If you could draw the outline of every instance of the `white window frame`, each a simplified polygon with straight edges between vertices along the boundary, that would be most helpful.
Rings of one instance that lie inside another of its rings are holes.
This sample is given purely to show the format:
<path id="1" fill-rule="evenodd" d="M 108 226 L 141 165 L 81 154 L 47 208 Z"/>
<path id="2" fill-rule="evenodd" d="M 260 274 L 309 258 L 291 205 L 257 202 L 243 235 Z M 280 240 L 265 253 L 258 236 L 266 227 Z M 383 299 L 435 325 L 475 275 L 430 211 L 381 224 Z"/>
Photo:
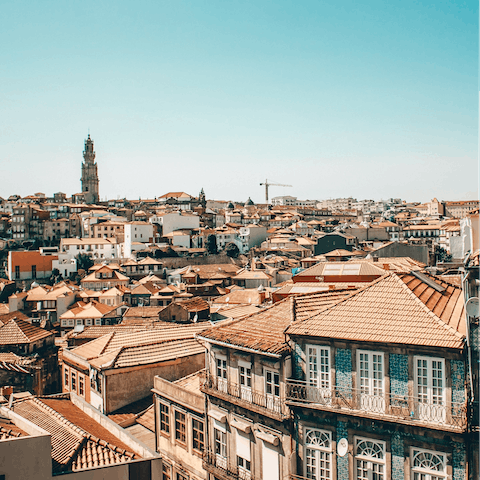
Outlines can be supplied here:
<path id="1" fill-rule="evenodd" d="M 414 356 L 414 363 L 415 393 L 416 413 L 420 419 L 435 423 L 446 423 L 446 380 L 445 359 L 440 357 L 418 356 Z M 426 384 L 419 386 L 419 367 L 418 362 L 425 362 L 427 371 Z M 434 363 L 441 365 L 441 378 L 442 386 L 438 387 L 438 378 L 433 376 L 434 367 L 438 372 L 438 365 L 434 365 Z M 441 394 L 437 393 L 439 388 L 441 388 Z"/>
<path id="2" fill-rule="evenodd" d="M 304 470 L 307 478 L 315 480 L 329 480 L 333 478 L 332 466 L 332 435 L 331 431 L 314 428 L 305 428 L 305 442 L 304 446 L 305 450 L 304 459 Z M 314 435 L 316 442 L 307 443 L 310 434 Z M 320 436 L 320 441 L 318 441 L 318 436 Z"/>
<path id="3" fill-rule="evenodd" d="M 411 475 L 411 480 L 421 480 L 422 478 L 426 480 L 447 480 L 447 456 L 445 453 L 437 451 L 423 449 L 414 447 L 410 447 Z M 443 465 L 443 471 L 415 465 L 415 460 L 417 456 L 422 454 L 425 456 L 430 456 L 437 457 Z"/>
<path id="4" fill-rule="evenodd" d="M 268 409 L 276 411 L 280 411 L 281 407 L 280 397 L 281 393 L 281 389 L 280 374 L 277 370 L 266 368 L 264 370 L 265 387 L 266 405 Z M 278 376 L 278 385 L 275 381 L 275 376 Z M 271 375 L 271 381 L 268 380 L 269 374 Z M 278 386 L 278 395 L 276 392 L 276 386 Z M 271 392 L 267 391 L 269 390 L 269 384 L 271 387 Z"/>
<path id="5" fill-rule="evenodd" d="M 387 476 L 386 466 L 386 443 L 387 442 L 375 439 L 355 436 L 354 439 L 354 457 L 355 465 L 354 463 L 355 480 L 373 480 L 374 478 L 377 480 L 386 480 Z M 371 443 L 381 447 L 383 458 L 367 455 L 359 455 L 357 449 L 362 442 L 371 442 Z M 362 462 L 362 467 L 367 469 L 367 476 L 358 476 L 359 471 L 358 470 L 359 462 Z M 375 471 L 375 466 L 379 468 Z"/>
<path id="6" fill-rule="evenodd" d="M 252 366 L 251 362 L 239 360 L 238 363 L 238 381 L 240 392 L 241 398 L 251 402 L 252 400 L 252 389 L 253 381 Z"/>
<path id="7" fill-rule="evenodd" d="M 217 386 L 218 390 L 226 392 L 227 390 L 228 372 L 228 368 L 227 357 L 224 355 L 216 353 L 214 357 L 215 361 L 215 366 L 214 364 L 215 372 L 215 376 L 217 380 Z M 219 366 L 219 361 L 221 363 Z"/>
<path id="8" fill-rule="evenodd" d="M 357 350 L 357 390 L 359 394 L 360 409 L 370 411 L 376 413 L 384 413 L 385 409 L 385 352 L 369 350 Z M 378 370 L 373 367 L 378 364 L 379 357 L 381 360 L 381 376 L 378 378 Z M 365 366 L 361 364 L 365 361 L 365 355 L 368 358 L 366 367 L 367 371 L 367 377 L 361 373 L 365 371 Z"/>
<path id="9" fill-rule="evenodd" d="M 312 399 L 315 403 L 330 404 L 332 395 L 331 391 L 333 374 L 331 358 L 331 349 L 329 346 L 310 344 L 306 344 L 306 371 L 307 375 L 308 393 L 312 395 Z"/>
<path id="10" fill-rule="evenodd" d="M 226 467 L 228 451 L 227 450 L 227 442 L 226 425 L 220 422 L 213 418 L 213 451 L 214 449 L 217 464 L 221 467 Z M 217 451 L 217 446 L 219 446 L 219 451 Z"/>

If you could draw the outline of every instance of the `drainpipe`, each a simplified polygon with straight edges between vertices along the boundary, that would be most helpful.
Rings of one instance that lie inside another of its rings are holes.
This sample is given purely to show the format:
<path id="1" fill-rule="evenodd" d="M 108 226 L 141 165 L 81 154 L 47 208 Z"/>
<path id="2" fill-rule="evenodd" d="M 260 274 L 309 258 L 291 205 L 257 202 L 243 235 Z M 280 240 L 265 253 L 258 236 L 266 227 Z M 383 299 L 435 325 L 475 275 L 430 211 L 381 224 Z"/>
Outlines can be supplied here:
<path id="1" fill-rule="evenodd" d="M 467 357 L 470 389 L 471 393 L 471 402 L 475 401 L 474 400 L 474 392 L 472 366 L 472 357 L 470 339 L 470 319 L 468 314 L 465 308 L 466 330 Z M 468 278 L 470 272 L 465 272 L 461 282 L 462 289 L 465 305 L 469 297 L 468 292 L 466 286 L 466 282 Z"/>

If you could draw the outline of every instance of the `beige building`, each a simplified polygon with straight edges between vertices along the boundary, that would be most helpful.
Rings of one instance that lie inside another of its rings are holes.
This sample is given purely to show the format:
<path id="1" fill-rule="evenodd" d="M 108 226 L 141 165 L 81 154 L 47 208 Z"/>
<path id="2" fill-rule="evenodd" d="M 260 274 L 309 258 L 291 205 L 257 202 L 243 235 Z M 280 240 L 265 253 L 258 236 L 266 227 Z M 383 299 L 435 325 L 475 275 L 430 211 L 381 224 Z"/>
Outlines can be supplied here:
<path id="1" fill-rule="evenodd" d="M 200 384 L 203 379 L 203 370 L 172 382 L 159 377 L 155 376 L 153 392 L 154 393 L 155 425 L 157 451 L 162 456 L 164 478 L 174 479 L 187 478 L 193 480 L 205 479 L 207 475 L 202 464 L 202 459 L 205 449 L 206 432 L 205 425 L 205 400 L 204 395 L 200 390 Z"/>
<path id="2" fill-rule="evenodd" d="M 194 339 L 194 335 L 204 329 L 204 325 L 172 326 L 163 327 L 134 332 L 130 331 L 123 333 L 121 328 L 80 346 L 63 352 L 63 366 L 62 379 L 64 392 L 74 391 L 97 409 L 108 414 L 149 395 L 156 375 L 169 380 L 175 380 L 198 370 L 204 366 L 204 347 Z"/>

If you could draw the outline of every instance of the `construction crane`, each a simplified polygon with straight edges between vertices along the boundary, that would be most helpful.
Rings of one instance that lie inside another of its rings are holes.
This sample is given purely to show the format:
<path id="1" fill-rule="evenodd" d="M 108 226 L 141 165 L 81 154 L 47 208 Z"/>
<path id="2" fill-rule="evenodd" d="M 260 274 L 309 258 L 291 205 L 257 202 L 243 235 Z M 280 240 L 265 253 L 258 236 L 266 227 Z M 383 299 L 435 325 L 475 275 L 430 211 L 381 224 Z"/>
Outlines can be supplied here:
<path id="1" fill-rule="evenodd" d="M 268 204 L 269 201 L 268 190 L 270 186 L 275 186 L 292 187 L 292 185 L 279 184 L 273 183 L 268 183 L 268 180 L 266 179 L 265 183 L 260 183 L 261 186 L 265 185 L 265 195 L 266 203 Z"/>

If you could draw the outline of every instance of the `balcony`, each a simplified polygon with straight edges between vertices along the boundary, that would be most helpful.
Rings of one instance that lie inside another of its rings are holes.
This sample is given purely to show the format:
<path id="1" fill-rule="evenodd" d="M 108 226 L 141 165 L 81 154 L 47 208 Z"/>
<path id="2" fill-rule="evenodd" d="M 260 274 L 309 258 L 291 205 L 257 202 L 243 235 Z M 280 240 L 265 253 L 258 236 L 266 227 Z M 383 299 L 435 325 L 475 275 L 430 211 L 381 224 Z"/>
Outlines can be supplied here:
<path id="1" fill-rule="evenodd" d="M 320 410 L 352 415 L 353 416 L 369 418 L 405 424 L 416 425 L 446 431 L 456 432 L 465 430 L 467 425 L 467 413 L 466 402 L 458 403 L 448 401 L 435 403 L 426 399 L 408 395 L 398 395 L 390 393 L 386 393 L 379 395 L 369 394 L 357 389 L 341 387 L 333 387 L 329 389 L 324 389 L 308 385 L 305 381 L 287 380 L 286 404 L 293 407 L 300 406 Z"/>
<path id="2" fill-rule="evenodd" d="M 282 421 L 290 417 L 289 410 L 286 406 L 284 398 L 258 392 L 254 390 L 222 378 L 216 376 L 206 371 L 200 389 L 203 393 L 211 395 L 250 410 L 277 420 Z"/>
<path id="3" fill-rule="evenodd" d="M 208 472 L 218 478 L 225 480 L 255 480 L 255 477 L 248 471 L 240 468 L 236 465 L 230 462 L 228 458 L 217 455 L 211 451 L 206 451 L 203 455 L 203 468 Z"/>

